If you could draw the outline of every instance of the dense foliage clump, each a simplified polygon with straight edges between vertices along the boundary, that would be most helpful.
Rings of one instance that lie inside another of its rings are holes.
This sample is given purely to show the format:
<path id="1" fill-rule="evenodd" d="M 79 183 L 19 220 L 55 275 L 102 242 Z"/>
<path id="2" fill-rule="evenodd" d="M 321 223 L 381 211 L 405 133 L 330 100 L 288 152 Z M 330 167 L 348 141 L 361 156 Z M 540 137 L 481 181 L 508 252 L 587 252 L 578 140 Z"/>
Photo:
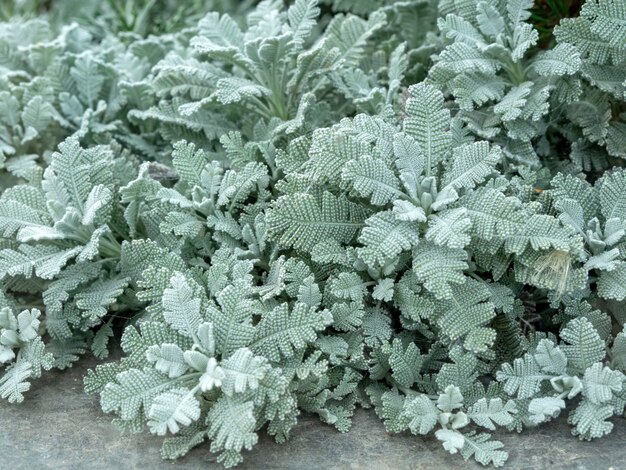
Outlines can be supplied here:
<path id="1" fill-rule="evenodd" d="M 85 377 L 86 392 L 99 394 L 103 411 L 117 414 L 115 424 L 127 432 L 149 431 L 165 437 L 161 454 L 174 459 L 206 440 L 225 466 L 237 465 L 263 429 L 282 443 L 305 411 L 346 432 L 356 407 L 373 407 L 390 432 L 434 433 L 446 450 L 485 464 L 503 465 L 508 456 L 492 433 L 540 425 L 567 411 L 574 435 L 586 440 L 609 434 L 626 407 L 626 338 L 623 309 L 626 298 L 626 18 L 626 4 L 617 0 L 537 3 L 527 0 L 338 0 L 190 1 L 183 6 L 167 0 L 87 1 L 33 1 L 0 7 L 0 107 L 0 397 L 19 403 L 43 370 L 69 367 L 87 353 L 104 360 L 121 332 L 122 358 L 100 364 Z"/>

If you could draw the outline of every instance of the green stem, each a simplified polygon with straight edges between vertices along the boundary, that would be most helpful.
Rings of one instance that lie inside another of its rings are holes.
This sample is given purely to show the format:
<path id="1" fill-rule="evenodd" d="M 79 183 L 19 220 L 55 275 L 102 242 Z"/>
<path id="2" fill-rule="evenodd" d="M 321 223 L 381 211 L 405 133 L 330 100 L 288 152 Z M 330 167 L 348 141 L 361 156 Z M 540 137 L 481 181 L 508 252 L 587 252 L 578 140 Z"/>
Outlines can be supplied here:
<path id="1" fill-rule="evenodd" d="M 29 310 L 33 309 L 37 309 L 41 311 L 45 310 L 46 306 L 42 303 L 31 303 L 29 304 L 23 304 L 18 306 L 19 308 L 24 310 L 25 309 Z"/>
<path id="2" fill-rule="evenodd" d="M 433 399 L 437 399 L 439 395 L 431 395 L 422 393 L 400 385 L 394 380 L 392 379 L 393 384 L 397 389 L 405 394 L 405 395 L 410 396 L 426 395 L 428 398 Z"/>
<path id="3" fill-rule="evenodd" d="M 157 2 L 157 0 L 150 0 L 144 7 L 141 11 L 138 16 L 135 17 L 133 28 L 133 32 L 134 32 L 143 36 L 147 33 L 148 16 L 150 12 Z M 145 29 L 143 30 L 140 29 L 145 27 Z"/>
<path id="4" fill-rule="evenodd" d="M 252 104 L 256 107 L 256 112 L 260 115 L 268 120 L 274 115 L 273 110 L 264 103 L 256 96 L 250 96 L 248 98 Z"/>
<path id="5" fill-rule="evenodd" d="M 126 30 L 130 29 L 130 28 L 126 20 L 126 19 L 125 15 L 120 6 L 116 1 L 117 0 L 106 0 L 109 6 L 117 16 L 120 21 L 123 25 L 123 26 Z"/>
<path id="6" fill-rule="evenodd" d="M 10 13 L 6 8 L 8 8 L 8 6 L 6 5 L 0 5 L 0 19 L 4 22 L 8 22 L 10 19 L 12 15 Z"/>
<path id="7" fill-rule="evenodd" d="M 526 75 L 527 69 L 523 69 L 521 63 L 519 62 L 508 61 L 504 66 L 504 68 L 512 82 L 516 85 L 520 85 L 522 83 L 526 81 Z"/>
<path id="8" fill-rule="evenodd" d="M 116 240 L 112 237 L 107 237 L 102 238 L 99 242 L 99 252 L 101 257 L 106 258 L 115 259 L 119 259 L 121 252 L 121 244 Z"/>

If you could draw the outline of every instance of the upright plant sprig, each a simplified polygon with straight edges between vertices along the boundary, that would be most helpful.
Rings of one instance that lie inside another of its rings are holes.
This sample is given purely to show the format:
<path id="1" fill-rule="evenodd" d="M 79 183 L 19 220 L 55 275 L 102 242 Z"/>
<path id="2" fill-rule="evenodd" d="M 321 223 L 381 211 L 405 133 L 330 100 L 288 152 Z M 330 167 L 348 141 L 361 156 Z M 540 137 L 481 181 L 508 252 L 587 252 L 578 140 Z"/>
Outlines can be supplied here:
<path id="1" fill-rule="evenodd" d="M 52 366 L 49 357 L 54 357 L 54 367 L 66 368 L 90 347 L 97 357 L 106 357 L 108 340 L 113 334 L 106 317 L 126 288 L 129 280 L 116 269 L 121 253 L 121 241 L 129 235 L 120 211 L 118 188 L 125 182 L 120 176 L 133 172 L 133 168 L 123 155 L 116 155 L 112 149 L 104 146 L 83 149 L 76 139 L 67 139 L 54 154 L 40 181 L 26 185 L 17 185 L 5 191 L 0 198 L 0 231 L 5 248 L 0 251 L 0 277 L 4 292 L 14 294 L 3 307 L 5 319 L 2 328 L 18 331 L 18 340 L 4 346 L 16 347 L 27 341 L 31 356 L 35 352 L 30 345 L 37 344 L 38 359 L 29 358 L 29 352 L 16 357 L 6 356 L 2 359 L 17 361 L 6 371 L 0 395 L 12 401 L 22 401 L 22 391 L 27 390 L 26 380 L 40 374 L 33 364 Z M 20 305 L 32 299 L 38 308 L 45 308 L 45 320 L 34 310 L 21 312 Z M 43 342 L 22 330 L 27 326 L 22 318 L 31 318 L 30 332 L 50 337 L 44 352 Z M 32 366 L 27 368 L 20 361 L 27 361 Z M 97 327 L 95 337 L 91 331 Z"/>
<path id="2" fill-rule="evenodd" d="M 0 184 L 3 188 L 24 180 L 36 183 L 41 177 L 41 163 L 49 161 L 56 146 L 69 136 L 76 136 L 85 146 L 108 142 L 113 136 L 126 146 L 144 155 L 154 155 L 149 129 L 129 123 L 126 114 L 131 109 L 149 107 L 154 100 L 144 80 L 152 65 L 165 55 L 167 40 L 161 43 L 137 37 L 130 47 L 117 38 L 109 38 L 101 43 L 86 29 L 74 23 L 63 27 L 59 33 L 55 33 L 47 22 L 37 19 L 0 25 L 0 42 L 6 55 L 5 64 L 0 70 L 0 169 L 2 173 Z"/>
<path id="3" fill-rule="evenodd" d="M 469 2 L 462 8 L 449 1 L 441 9 L 442 17 L 439 21 L 439 28 L 448 43 L 438 55 L 429 74 L 430 80 L 441 87 L 453 97 L 460 117 L 477 135 L 500 144 L 508 161 L 513 166 L 540 166 L 540 157 L 555 157 L 556 153 L 548 131 L 553 123 L 554 113 L 559 114 L 563 105 L 577 100 L 581 93 L 577 77 L 581 64 L 580 53 L 570 44 L 563 43 L 550 50 L 537 52 L 534 48 L 539 34 L 529 22 L 532 0 L 490 2 L 484 1 Z"/>
<path id="4" fill-rule="evenodd" d="M 585 242 L 585 253 L 582 259 L 582 270 L 587 273 L 587 279 L 599 297 L 621 301 L 626 299 L 626 263 L 623 252 L 626 241 L 626 173 L 621 169 L 614 169 L 603 176 L 593 186 L 581 179 L 570 175 L 557 175 L 552 181 L 552 188 L 547 193 L 560 220 L 572 227 L 578 232 Z"/>
<path id="5" fill-rule="evenodd" d="M 613 423 L 607 420 L 614 416 L 622 415 L 626 401 L 623 393 L 626 382 L 626 378 L 622 372 L 623 364 L 604 364 L 608 352 L 623 350 L 624 344 L 623 332 L 618 335 L 611 349 L 607 349 L 607 344 L 600 336 L 595 326 L 587 318 L 579 317 L 571 320 L 561 331 L 560 335 L 563 341 L 558 346 L 552 339 L 542 339 L 528 352 L 520 358 L 514 360 L 512 364 L 505 364 L 497 373 L 497 377 L 504 385 L 504 389 L 508 394 L 516 396 L 527 407 L 528 413 L 526 419 L 529 424 L 539 424 L 557 417 L 566 406 L 566 400 L 581 398 L 570 413 L 568 421 L 575 426 L 571 432 L 582 439 L 589 440 L 607 435 L 613 428 Z"/>
<path id="6" fill-rule="evenodd" d="M 159 106 L 131 114 L 135 120 L 151 120 L 159 122 L 165 138 L 184 139 L 198 143 L 216 138 L 228 131 L 241 130 L 247 140 L 260 141 L 287 133 L 301 132 L 314 127 L 319 122 L 326 122 L 341 109 L 349 111 L 353 103 L 334 91 L 333 82 L 347 95 L 364 92 L 361 88 L 369 89 L 361 100 L 374 106 L 383 98 L 379 106 L 384 106 L 395 94 L 395 89 L 385 92 L 375 86 L 376 80 L 357 70 L 368 49 L 368 39 L 385 24 L 385 15 L 376 11 L 366 20 L 352 15 L 335 17 L 318 38 L 315 28 L 319 10 L 316 0 L 298 0 L 285 11 L 281 2 L 265 0 L 245 18 L 246 29 L 242 30 L 234 19 L 227 14 L 209 13 L 199 23 L 194 35 L 190 39 L 186 32 L 181 38 L 182 46 L 155 66 L 154 90 L 161 99 Z M 401 49 L 387 59 L 396 63 L 394 70 L 401 74 Z M 350 74 L 356 82 L 346 81 Z"/>
<path id="7" fill-rule="evenodd" d="M 577 100 L 567 106 L 563 126 L 572 144 L 571 158 L 587 171 L 594 169 L 606 168 L 609 161 L 626 157 L 626 37 L 623 24 L 626 19 L 626 9 L 622 3 L 608 0 L 587 1 L 583 6 L 579 17 L 563 20 L 553 32 L 559 45 L 571 45 L 581 57 L 581 65 L 578 83 L 580 94 Z"/>

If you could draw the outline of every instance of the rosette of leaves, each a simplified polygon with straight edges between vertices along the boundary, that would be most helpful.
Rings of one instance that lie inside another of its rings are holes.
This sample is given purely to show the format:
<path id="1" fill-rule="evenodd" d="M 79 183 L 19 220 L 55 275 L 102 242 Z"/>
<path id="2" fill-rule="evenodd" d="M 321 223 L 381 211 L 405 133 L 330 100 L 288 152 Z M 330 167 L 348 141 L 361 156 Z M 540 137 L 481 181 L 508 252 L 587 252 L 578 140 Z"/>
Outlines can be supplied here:
<path id="1" fill-rule="evenodd" d="M 20 311 L 16 309 L 16 304 L 4 295 L 0 293 L 0 365 L 6 366 L 0 381 L 0 397 L 16 404 L 24 400 L 23 393 L 31 389 L 29 380 L 40 377 L 43 370 L 47 370 L 53 367 L 54 361 L 53 355 L 45 348 L 42 338 L 43 330 L 41 320 L 41 312 L 37 309 L 24 309 Z"/>
<path id="2" fill-rule="evenodd" d="M 86 145 L 102 143 L 114 136 L 126 145 L 143 154 L 152 156 L 157 153 L 151 145 L 150 129 L 129 124 L 125 114 L 131 109 L 139 109 L 150 106 L 152 98 L 147 82 L 143 81 L 152 65 L 164 56 L 167 40 L 155 41 L 134 37 L 129 47 L 113 36 L 98 45 L 89 31 L 75 24 L 64 27 L 57 36 L 46 21 L 38 20 L 8 23 L 0 25 L 0 41 L 6 49 L 7 58 L 1 70 L 3 78 L 0 82 L 0 160 L 14 178 L 6 178 L 5 187 L 21 180 L 35 180 L 41 177 L 41 160 L 49 160 L 53 149 L 68 136 L 73 135 Z"/>
<path id="3" fill-rule="evenodd" d="M 493 387 L 486 391 L 478 386 L 464 394 L 459 387 L 450 384 L 438 394 L 429 394 L 410 392 L 404 396 L 393 390 L 380 394 L 382 390 L 372 386 L 368 390 L 377 406 L 377 412 L 384 421 L 387 430 L 391 432 L 399 432 L 407 430 L 416 435 L 425 435 L 436 429 L 435 434 L 436 438 L 441 441 L 444 448 L 452 454 L 460 453 L 466 460 L 472 457 L 478 462 L 484 465 L 491 464 L 496 467 L 502 466 L 508 458 L 508 453 L 502 450 L 503 443 L 491 439 L 490 433 L 479 433 L 471 428 L 478 428 L 494 431 L 497 426 L 510 427 L 515 423 L 517 416 L 517 407 L 514 399 L 502 399 L 499 395 L 497 387 Z"/>
<path id="4" fill-rule="evenodd" d="M 561 139 L 557 120 L 563 106 L 573 106 L 582 93 L 578 76 L 582 62 L 580 54 L 574 46 L 564 42 L 551 49 L 538 52 L 535 47 L 539 36 L 532 24 L 527 21 L 531 15 L 532 0 L 501 1 L 441 2 L 439 28 L 446 42 L 429 73 L 429 80 L 440 87 L 453 98 L 458 117 L 465 122 L 474 134 L 501 145 L 509 165 L 539 167 L 543 160 L 560 158 L 559 143 Z"/>
<path id="5" fill-rule="evenodd" d="M 625 257 L 626 235 L 626 172 L 621 169 L 614 169 L 605 173 L 593 186 L 581 178 L 569 175 L 557 175 L 552 181 L 552 188 L 547 193 L 557 215 L 567 225 L 574 228 L 584 240 L 585 250 L 582 260 L 582 268 L 573 266 L 572 270 L 576 269 L 586 271 L 588 283 L 601 299 L 623 301 L 626 297 L 626 261 Z"/>
<path id="6" fill-rule="evenodd" d="M 620 332 L 609 349 L 606 341 L 601 338 L 596 328 L 588 319 L 581 316 L 568 322 L 560 332 L 561 342 L 557 345 L 553 339 L 547 338 L 541 339 L 523 356 L 514 360 L 511 364 L 504 364 L 497 374 L 497 379 L 503 383 L 505 393 L 518 397 L 518 407 L 526 409 L 525 420 L 530 424 L 539 424 L 557 417 L 566 406 L 566 400 L 578 399 L 567 420 L 574 425 L 572 433 L 586 440 L 601 437 L 613 430 L 613 423 L 608 421 L 611 417 L 623 415 L 626 398 L 624 394 L 625 379 L 623 361 L 614 361 L 607 365 L 605 360 L 607 355 L 620 354 L 624 347 L 624 335 Z"/>
<path id="7" fill-rule="evenodd" d="M 581 91 L 579 99 L 564 106 L 566 120 L 563 125 L 572 144 L 571 158 L 586 171 L 602 169 L 609 167 L 608 162 L 626 158 L 626 33 L 624 29 L 626 18 L 626 7 L 620 2 L 604 0 L 585 1 L 579 17 L 563 20 L 553 32 L 560 47 L 573 47 L 581 58 L 581 66 L 576 85 Z"/>
<path id="8" fill-rule="evenodd" d="M 622 153 L 624 10 L 617 1 L 597 0 L 587 2 L 579 19 L 565 20 L 557 31 L 558 45 L 543 52 L 534 47 L 538 36 L 528 21 L 532 1 L 416 0 L 395 2 L 297 1 L 222 2 L 193 27 L 177 29 L 197 20 L 204 3 L 195 1 L 168 25 L 158 22 L 177 7 L 171 1 L 129 1 L 126 9 L 96 1 L 87 5 L 107 13 L 99 20 L 57 29 L 45 20 L 0 24 L 0 146 L 14 178 L 0 197 L 0 396 L 17 403 L 44 369 L 67 367 L 90 348 L 98 358 L 106 357 L 115 321 L 125 322 L 122 359 L 95 367 L 84 383 L 122 430 L 164 435 L 163 456 L 174 459 L 207 439 L 225 466 L 237 465 L 263 428 L 282 443 L 303 410 L 345 432 L 357 405 L 374 408 L 390 432 L 434 433 L 446 450 L 485 464 L 502 465 L 508 455 L 490 434 L 500 428 L 518 430 L 548 421 L 568 407 L 575 434 L 587 440 L 610 432 L 612 417 L 623 413 L 626 346 L 620 312 L 606 313 L 602 302 L 624 301 L 626 176 L 621 169 L 597 173 Z M 430 33 L 437 8 L 442 15 L 439 36 Z M 430 67 L 427 80 L 402 91 L 403 82 L 420 80 Z M 557 161 L 567 152 L 576 166 Z M 141 37 L 154 29 L 172 33 Z M 582 167 L 592 185 L 576 174 Z"/>
<path id="9" fill-rule="evenodd" d="M 332 320 L 331 313 L 321 307 L 322 294 L 312 271 L 298 260 L 277 259 L 268 273 L 259 259 L 247 259 L 242 250 L 248 243 L 241 240 L 239 249 L 223 247 L 213 254 L 210 264 L 202 263 L 200 258 L 184 261 L 182 256 L 150 242 L 135 241 L 123 247 L 122 270 L 136 279 L 137 299 L 148 302 L 147 315 L 136 325 L 127 328 L 121 341 L 125 355 L 120 361 L 97 366 L 86 379 L 86 391 L 100 393 L 103 410 L 119 414 L 115 424 L 125 431 L 140 432 L 146 423 L 152 433 L 169 436 L 163 442 L 162 455 L 166 458 L 179 457 L 208 438 L 211 442 L 211 451 L 219 454 L 218 460 L 228 467 L 242 462 L 241 452 L 257 443 L 259 431 L 264 425 L 279 443 L 286 439 L 301 409 L 316 413 L 342 430 L 346 430 L 356 402 L 355 388 L 360 377 L 354 371 L 336 363 L 332 366 L 319 348 L 314 347 L 319 334 Z M 265 245 L 262 232 L 248 246 L 249 253 Z"/>
<path id="10" fill-rule="evenodd" d="M 135 241 L 122 245 L 120 273 L 128 279 L 138 301 L 145 303 L 145 312 L 137 327 L 128 327 L 121 342 L 126 355 L 120 362 L 98 366 L 86 381 L 87 391 L 100 392 L 104 411 L 118 411 L 121 419 L 116 421 L 123 429 L 140 431 L 145 421 L 155 434 L 174 434 L 164 442 L 163 455 L 173 459 L 209 437 L 220 460 L 230 467 L 241 460 L 241 451 L 256 444 L 256 432 L 269 421 L 269 432 L 284 441 L 300 409 L 318 414 L 325 421 L 347 431 L 357 400 L 356 387 L 361 377 L 351 364 L 364 368 L 363 349 L 356 337 L 352 340 L 318 335 L 332 320 L 332 314 L 322 306 L 322 289 L 311 266 L 297 258 L 288 259 L 267 239 L 265 213 L 276 180 L 253 143 L 247 145 L 249 160 L 235 159 L 228 168 L 189 142 L 175 143 L 172 156 L 177 182 L 157 181 L 150 176 L 150 164 L 142 165 L 138 177 L 120 190 L 132 239 L 144 234 L 155 241 Z M 165 364 L 179 359 L 184 362 L 170 370 Z"/>
<path id="11" fill-rule="evenodd" d="M 158 105 L 144 111 L 133 111 L 130 116 L 135 122 L 148 121 L 158 123 L 160 131 L 167 140 L 184 139 L 209 149 L 207 143 L 232 130 L 239 129 L 247 141 L 269 140 L 280 135 L 306 132 L 352 110 L 354 106 L 377 112 L 388 106 L 395 97 L 405 65 L 404 50 L 399 46 L 365 68 L 360 67 L 371 49 L 368 39 L 385 25 L 385 14 L 374 11 L 367 20 L 353 15 L 336 15 L 319 35 L 316 28 L 319 11 L 317 0 L 297 0 L 285 11 L 282 2 L 267 0 L 259 3 L 246 17 L 244 30 L 230 15 L 211 12 L 204 17 L 193 32 L 185 31 L 178 38 L 179 46 L 154 67 L 153 89 L 160 100 Z"/>
<path id="12" fill-rule="evenodd" d="M 369 9 L 369 15 L 375 13 L 385 15 L 385 24 L 373 32 L 368 41 L 372 44 L 376 44 L 376 48 L 368 47 L 368 53 L 361 59 L 359 68 L 350 70 L 340 70 L 332 76 L 335 85 L 345 96 L 352 99 L 357 112 L 364 112 L 368 114 L 382 114 L 383 110 L 391 115 L 394 111 L 388 108 L 388 104 L 395 100 L 394 95 L 404 75 L 404 83 L 417 83 L 424 80 L 432 63 L 432 55 L 439 50 L 440 42 L 435 33 L 437 29 L 438 7 L 436 0 L 410 0 L 400 1 L 380 2 L 378 9 Z M 360 11 L 367 11 L 367 2 L 342 2 L 335 2 L 335 6 L 353 13 Z M 380 87 L 390 89 L 387 93 Z"/>
<path id="13" fill-rule="evenodd" d="M 0 278 L 4 292 L 16 299 L 3 306 L 3 328 L 13 331 L 9 348 L 21 347 L 43 353 L 43 344 L 39 337 L 47 333 L 46 354 L 51 353 L 54 359 L 52 365 L 48 359 L 40 364 L 64 369 L 90 348 L 100 358 L 108 356 L 107 343 L 112 334 L 110 311 L 120 311 L 129 306 L 118 302 L 130 281 L 117 268 L 121 252 L 120 241 L 128 237 L 129 230 L 124 221 L 119 204 L 119 186 L 126 182 L 123 175 L 133 174 L 134 169 L 125 156 L 117 155 L 112 148 L 101 146 L 83 149 L 75 139 L 68 139 L 59 146 L 59 151 L 54 153 L 41 181 L 15 186 L 5 191 L 0 198 L 0 231 L 3 248 L 0 252 Z M 8 365 L 3 381 L 12 380 L 12 391 L 2 390 L 1 395 L 11 401 L 21 401 L 21 392 L 29 389 L 23 382 L 31 376 L 25 373 L 15 375 L 28 352 L 14 357 L 4 356 Z M 45 310 L 45 317 L 35 310 L 21 312 L 21 304 L 30 303 Z M 39 369 L 33 368 L 32 377 L 39 376 Z M 36 338 L 32 337 L 35 330 L 40 334 Z M 132 295 L 127 301 L 132 305 Z"/>

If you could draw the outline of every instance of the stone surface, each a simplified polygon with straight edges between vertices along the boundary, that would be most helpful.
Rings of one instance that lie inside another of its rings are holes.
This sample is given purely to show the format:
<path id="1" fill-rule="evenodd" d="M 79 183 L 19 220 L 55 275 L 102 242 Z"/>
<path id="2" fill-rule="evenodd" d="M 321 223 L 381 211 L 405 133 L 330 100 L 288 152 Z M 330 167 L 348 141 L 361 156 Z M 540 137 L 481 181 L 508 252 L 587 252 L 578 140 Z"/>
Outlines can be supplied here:
<path id="1" fill-rule="evenodd" d="M 102 414 L 96 396 L 86 396 L 82 389 L 82 376 L 95 362 L 85 360 L 71 370 L 47 372 L 32 388 L 23 404 L 15 405 L 0 401 L 0 469 L 25 470 L 48 468 L 61 469 L 171 469 L 210 470 L 222 468 L 208 451 L 208 444 L 202 445 L 177 462 L 162 461 L 159 455 L 160 438 L 148 434 L 123 436 L 110 424 L 111 416 Z M 409 435 L 388 435 L 372 411 L 361 410 L 355 415 L 353 429 L 342 435 L 311 416 L 302 417 L 289 442 L 279 446 L 262 433 L 259 444 L 245 455 L 245 462 L 239 469 L 416 469 L 468 469 L 483 468 L 478 465 L 447 454 L 433 437 L 422 438 Z M 621 419 L 616 421 L 616 428 L 610 436 L 593 442 L 580 442 L 572 436 L 564 418 L 556 422 L 521 434 L 506 434 L 500 437 L 511 456 L 505 469 L 621 469 L 626 461 L 626 423 Z"/>

